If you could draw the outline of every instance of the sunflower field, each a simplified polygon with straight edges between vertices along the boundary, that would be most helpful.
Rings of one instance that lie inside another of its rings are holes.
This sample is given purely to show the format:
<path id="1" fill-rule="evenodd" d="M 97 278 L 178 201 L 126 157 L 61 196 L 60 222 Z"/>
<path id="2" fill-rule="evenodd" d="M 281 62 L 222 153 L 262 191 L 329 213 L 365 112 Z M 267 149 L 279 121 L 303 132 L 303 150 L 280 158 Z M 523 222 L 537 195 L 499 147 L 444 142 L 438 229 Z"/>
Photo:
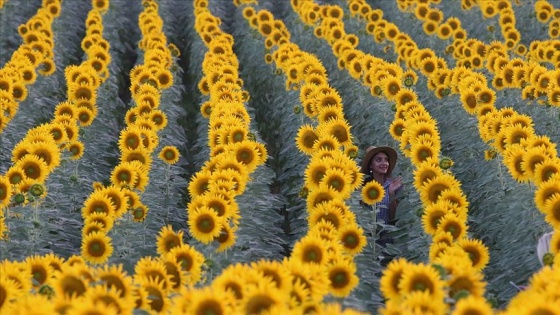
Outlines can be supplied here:
<path id="1" fill-rule="evenodd" d="M 560 2 L 549 0 L 0 0 L 0 314 L 349 314 L 560 314 L 560 159 L 556 150 L 560 139 Z M 369 146 L 392 146 L 400 156 L 393 175 L 403 177 L 395 226 L 376 220 L 377 205 L 386 192 L 375 180 L 367 183 L 361 165 Z M 382 247 L 379 241 L 381 231 L 393 240 Z"/>

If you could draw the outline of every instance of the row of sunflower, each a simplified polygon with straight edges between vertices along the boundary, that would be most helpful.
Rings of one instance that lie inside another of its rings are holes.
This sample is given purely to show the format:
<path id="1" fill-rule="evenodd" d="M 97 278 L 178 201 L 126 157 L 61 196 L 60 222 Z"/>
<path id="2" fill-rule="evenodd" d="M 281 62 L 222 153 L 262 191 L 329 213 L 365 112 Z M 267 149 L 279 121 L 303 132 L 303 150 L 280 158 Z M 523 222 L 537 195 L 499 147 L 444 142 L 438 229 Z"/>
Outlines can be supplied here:
<path id="1" fill-rule="evenodd" d="M 92 10 L 87 17 L 87 35 L 82 44 L 87 59 L 78 66 L 72 65 L 65 68 L 65 75 L 67 87 L 67 100 L 60 103 L 55 107 L 54 118 L 48 123 L 42 124 L 29 130 L 23 138 L 12 150 L 12 159 L 13 164 L 0 179 L 0 204 L 2 208 L 15 204 L 27 204 L 30 200 L 39 203 L 47 194 L 44 184 L 49 175 L 60 165 L 62 158 L 78 159 L 83 155 L 84 145 L 78 140 L 80 126 L 89 126 L 97 114 L 96 99 L 96 91 L 106 78 L 102 76 L 110 59 L 108 42 L 101 37 L 102 28 L 100 11 Z M 7 231 L 0 213 L 0 235 Z"/>
<path id="2" fill-rule="evenodd" d="M 443 171 L 449 167 L 450 160 L 446 159 L 439 160 L 440 142 L 436 124 L 419 101 L 415 92 L 407 87 L 414 83 L 416 75 L 412 72 L 406 73 L 397 64 L 390 64 L 382 59 L 366 54 L 355 48 L 358 44 L 357 37 L 344 31 L 343 10 L 340 6 L 318 5 L 310 1 L 305 2 L 299 1 L 292 7 L 302 17 L 308 17 L 311 11 L 319 12 L 317 21 L 301 19 L 306 23 L 315 27 L 314 35 L 326 40 L 332 47 L 340 68 L 348 70 L 351 76 L 358 80 L 363 79 L 365 85 L 369 87 L 373 96 L 385 96 L 388 100 L 396 102 L 396 116 L 391 128 L 391 134 L 401 142 L 401 150 L 410 158 L 417 167 L 414 186 L 419 192 L 426 209 L 423 216 L 423 225 L 426 232 L 432 236 L 434 241 L 430 249 L 430 261 L 440 267 L 444 279 L 440 279 L 437 267 L 422 264 L 414 265 L 402 259 L 390 263 L 381 281 L 381 290 L 388 299 L 384 312 L 390 312 L 394 310 L 417 310 L 427 305 L 437 313 L 444 313 L 447 308 L 444 301 L 444 297 L 458 300 L 462 295 L 469 294 L 474 298 L 467 303 L 479 303 L 487 305 L 483 298 L 484 288 L 481 271 L 488 261 L 487 250 L 480 241 L 466 238 L 467 202 L 456 179 L 450 173 Z M 368 15 L 371 9 L 367 3 L 360 1 L 350 1 L 349 5 L 363 14 Z M 466 302 L 460 300 L 456 309 L 461 309 Z M 421 275 L 429 275 L 429 281 Z"/>
<path id="3" fill-rule="evenodd" d="M 202 63 L 203 76 L 198 85 L 202 94 L 208 96 L 208 100 L 203 103 L 200 109 L 203 116 L 208 119 L 208 145 L 210 152 L 210 158 L 192 178 L 188 188 L 191 199 L 187 207 L 188 222 L 192 236 L 204 244 L 215 241 L 219 245 L 215 251 L 221 252 L 234 245 L 240 217 L 240 210 L 235 198 L 244 192 L 251 175 L 257 167 L 265 163 L 268 155 L 264 145 L 255 140 L 250 131 L 250 117 L 244 105 L 249 99 L 249 94 L 243 88 L 243 83 L 238 74 L 239 61 L 233 51 L 233 37 L 220 29 L 221 20 L 211 14 L 206 1 L 195 2 L 195 29 L 208 49 Z"/>
<path id="4" fill-rule="evenodd" d="M 190 246 L 183 243 L 182 232 L 176 233 L 169 227 L 164 227 L 157 239 L 158 257 L 144 257 L 136 263 L 134 276 L 127 275 L 122 266 L 118 265 L 93 267 L 92 265 L 106 259 L 96 254 L 110 255 L 111 249 L 110 244 L 106 237 L 105 230 L 113 224 L 113 218 L 99 213 L 107 209 L 117 211 L 126 211 L 127 198 L 130 194 L 123 195 L 123 190 L 119 187 L 102 187 L 98 185 L 95 192 L 106 197 L 105 201 L 113 207 L 113 201 L 119 202 L 115 208 L 105 208 L 105 203 L 100 203 L 93 207 L 92 214 L 86 218 L 83 243 L 88 250 L 80 256 L 75 255 L 66 260 L 52 254 L 41 257 L 33 256 L 22 262 L 3 261 L 0 267 L 0 290 L 3 294 L 0 303 L 1 314 L 24 314 L 41 304 L 41 314 L 130 314 L 136 309 L 155 313 L 166 312 L 171 306 L 171 296 L 177 296 L 180 289 L 199 281 L 204 257 Z M 108 43 L 102 39 L 101 13 L 109 7 L 109 1 L 93 0 L 93 8 L 86 21 L 87 35 L 82 44 L 90 48 L 100 44 L 108 50 Z M 143 16 L 140 20 L 145 22 L 146 29 L 152 29 L 147 34 L 155 37 L 156 44 L 145 41 L 140 45 L 152 48 L 160 47 L 162 31 L 149 23 L 158 20 L 156 2 L 144 1 L 145 11 Z M 96 75 L 96 83 L 104 80 L 94 72 L 86 72 L 92 67 L 82 65 L 78 69 L 83 74 Z M 110 57 L 101 58 L 98 50 L 92 49 L 96 54 L 90 54 L 90 50 L 84 48 L 90 60 L 94 56 L 98 60 L 106 60 Z M 76 72 L 72 75 L 67 72 L 67 78 L 79 78 L 79 83 L 86 83 L 85 79 Z M 147 52 L 144 56 L 152 56 L 155 60 L 163 54 L 151 54 Z M 106 74 L 106 63 L 98 71 Z M 72 114 L 66 110 L 65 117 Z M 169 160 L 169 156 L 164 156 L 163 159 Z M 95 97 L 90 100 L 94 105 Z"/>
<path id="5" fill-rule="evenodd" d="M 327 270 L 328 292 L 335 296 L 343 297 L 348 295 L 357 284 L 356 269 L 353 257 L 362 251 L 366 241 L 362 230 L 356 223 L 355 216 L 345 202 L 355 190 L 362 185 L 363 176 L 353 159 L 357 154 L 357 149 L 353 143 L 349 124 L 344 118 L 342 99 L 336 90 L 329 85 L 326 70 L 314 55 L 301 51 L 298 46 L 290 42 L 289 33 L 282 21 L 274 19 L 271 13 L 265 10 L 255 11 L 254 7 L 245 7 L 242 14 L 251 27 L 263 35 L 265 47 L 270 53 L 264 56 L 267 63 L 274 61 L 277 69 L 286 76 L 286 89 L 299 90 L 303 112 L 308 118 L 318 122 L 317 126 L 309 125 L 301 125 L 296 139 L 298 148 L 310 157 L 310 161 L 305 171 L 305 185 L 301 192 L 307 199 L 308 222 L 309 228 L 308 233 L 295 244 L 288 262 Z M 383 188 L 374 184 L 366 186 L 362 193 L 363 199 L 373 204 L 382 198 Z M 311 291 L 320 294 L 321 287 L 311 287 Z M 316 280 L 320 280 L 321 274 L 314 271 Z"/>
<path id="6" fill-rule="evenodd" d="M 414 11 L 416 17 L 426 24 L 436 24 L 438 37 L 445 40 L 453 35 L 453 43 L 446 49 L 457 61 L 457 66 L 463 66 L 474 69 L 481 69 L 485 66 L 494 76 L 492 83 L 493 87 L 499 90 L 506 88 L 513 88 L 522 89 L 522 99 L 537 100 L 538 104 L 560 106 L 560 71 L 557 66 L 559 61 L 558 40 L 533 41 L 529 48 L 520 43 L 521 33 L 515 27 L 516 20 L 513 8 L 509 1 L 484 1 L 479 3 L 471 2 L 462 6 L 465 11 L 479 5 L 484 18 L 490 18 L 499 15 L 499 22 L 505 42 L 494 41 L 487 45 L 478 39 L 472 38 L 467 38 L 465 30 L 461 26 L 461 22 L 454 16 L 442 23 L 443 15 L 439 9 L 429 7 L 430 3 L 422 4 L 409 3 L 403 10 Z M 553 13 L 553 8 L 544 2 L 536 1 L 535 8 L 538 20 L 546 20 L 545 16 L 541 16 L 543 11 L 549 14 L 548 19 Z M 446 31 L 450 36 L 443 36 L 442 28 L 447 29 L 446 24 L 451 27 L 451 32 Z M 521 57 L 509 59 L 510 51 L 514 52 Z M 553 68 L 549 70 L 543 63 L 551 63 Z M 430 35 L 434 33 L 424 27 L 426 34 Z"/>
<path id="7" fill-rule="evenodd" d="M 539 22 L 544 24 L 548 23 L 548 34 L 550 38 L 555 39 L 560 37 L 560 8 L 555 8 L 551 3 L 546 0 L 537 0 L 534 5 L 535 14 Z"/>
<path id="8" fill-rule="evenodd" d="M 96 91 L 105 78 L 90 63 L 101 65 L 99 69 L 105 68 L 110 60 L 109 43 L 101 37 L 103 29 L 101 11 L 94 6 L 86 18 L 86 36 L 81 44 L 88 59 L 78 66 L 68 66 L 65 70 L 67 85 L 67 100 L 58 104 L 55 109 L 54 118 L 51 122 L 29 130 L 25 137 L 13 150 L 13 165 L 6 174 L 6 182 L 13 190 L 7 189 L 14 194 L 13 203 L 23 203 L 45 195 L 44 184 L 47 177 L 60 163 L 64 151 L 68 151 L 71 159 L 79 159 L 83 152 L 83 146 L 78 139 L 79 125 L 88 126 L 94 118 L 97 110 L 96 101 Z M 79 311 L 73 308 L 79 305 L 83 310 L 98 307 L 104 312 L 106 308 L 93 300 L 100 296 L 92 290 L 90 298 L 71 307 L 72 298 L 84 295 L 88 281 L 112 281 L 115 271 L 108 268 L 96 270 L 90 269 L 81 257 L 75 255 L 66 261 L 52 253 L 44 256 L 31 256 L 21 262 L 3 261 L 0 265 L 0 284 L 3 295 L 0 307 L 1 313 L 12 314 L 25 313 L 40 306 L 45 314 L 59 313 L 72 310 Z"/>
<path id="9" fill-rule="evenodd" d="M 43 0 L 42 5 L 32 17 L 25 23 L 19 26 L 18 31 L 24 42 L 14 52 L 9 60 L 0 71 L 0 135 L 11 119 L 16 115 L 20 103 L 26 99 L 28 95 L 27 86 L 36 82 L 37 78 L 37 72 L 42 75 L 47 76 L 55 72 L 54 53 L 53 55 L 54 42 L 52 28 L 52 23 L 60 14 L 61 0 Z M 4 4 L 0 1 L 0 7 Z"/>
<path id="10" fill-rule="evenodd" d="M 139 25 L 142 35 L 138 47 L 144 51 L 143 64 L 135 66 L 130 73 L 131 82 L 130 91 L 135 105 L 128 110 L 125 117 L 126 127 L 120 131 L 118 146 L 121 153 L 119 162 L 111 171 L 110 186 L 105 187 L 98 183 L 94 184 L 94 190 L 84 202 L 82 213 L 84 221 L 82 244 L 82 256 L 89 262 L 95 264 L 105 263 L 112 254 L 113 249 L 110 237 L 107 235 L 117 220 L 129 212 L 134 222 L 143 222 L 148 212 L 148 207 L 139 199 L 149 182 L 149 173 L 152 162 L 152 154 L 159 144 L 158 132 L 167 126 L 167 118 L 164 112 L 158 109 L 162 91 L 173 85 L 173 76 L 170 69 L 178 52 L 174 45 L 168 43 L 162 30 L 163 22 L 158 13 L 158 4 L 153 1 L 143 1 L 144 10 L 139 17 Z M 175 163 L 179 158 L 179 151 L 174 146 L 166 146 L 159 152 L 159 157 L 168 163 Z"/>
<path id="11" fill-rule="evenodd" d="M 536 184 L 535 201 L 538 209 L 545 214 L 545 219 L 555 231 L 551 241 L 550 253 L 545 256 L 545 267 L 531 278 L 529 287 L 512 300 L 506 313 L 528 312 L 538 309 L 554 309 L 560 302 L 557 296 L 559 280 L 557 271 L 560 261 L 557 254 L 560 250 L 559 207 L 560 192 L 558 186 L 560 166 L 556 151 L 556 146 L 548 137 L 536 135 L 530 117 L 519 114 L 510 108 L 503 108 L 499 110 L 494 107 L 495 100 L 495 92 L 489 88 L 486 76 L 464 67 L 457 67 L 449 70 L 444 62 L 437 70 L 431 71 L 425 67 L 430 58 L 427 49 L 418 49 L 416 44 L 407 34 L 399 33 L 395 38 L 395 47 L 400 57 L 406 60 L 408 50 L 415 50 L 410 54 L 416 59 L 424 57 L 418 61 L 409 63 L 420 70 L 435 85 L 439 85 L 453 94 L 459 94 L 464 109 L 469 113 L 477 116 L 479 120 L 479 129 L 481 138 L 492 146 L 494 154 L 501 153 L 504 158 L 504 162 L 513 178 L 521 182 L 531 181 Z M 537 296 L 542 303 L 532 303 Z"/>
<path id="12" fill-rule="evenodd" d="M 518 51 L 524 51 L 528 49 L 523 45 L 518 43 L 512 46 L 510 41 L 513 37 L 520 38 L 520 32 L 514 28 L 516 20 L 513 9 L 508 2 L 494 6 L 483 3 L 479 6 L 486 19 L 498 14 L 503 36 L 506 40 L 504 44 L 494 42 L 486 47 L 487 70 L 495 74 L 491 84 L 497 89 L 502 89 L 506 87 L 522 89 L 522 99 L 537 100 L 538 104 L 560 106 L 560 70 L 558 66 L 560 62 L 560 54 L 558 48 L 560 44 L 559 40 L 532 41 L 526 54 L 521 54 L 521 58 L 509 59 L 508 51 L 514 48 Z M 542 12 L 547 12 L 550 16 L 553 12 L 553 8 L 545 2 L 536 1 L 535 6 L 536 19 L 543 22 L 547 20 Z M 546 63 L 552 64 L 552 69 L 547 69 Z M 560 22 L 556 17 L 557 29 Z"/>

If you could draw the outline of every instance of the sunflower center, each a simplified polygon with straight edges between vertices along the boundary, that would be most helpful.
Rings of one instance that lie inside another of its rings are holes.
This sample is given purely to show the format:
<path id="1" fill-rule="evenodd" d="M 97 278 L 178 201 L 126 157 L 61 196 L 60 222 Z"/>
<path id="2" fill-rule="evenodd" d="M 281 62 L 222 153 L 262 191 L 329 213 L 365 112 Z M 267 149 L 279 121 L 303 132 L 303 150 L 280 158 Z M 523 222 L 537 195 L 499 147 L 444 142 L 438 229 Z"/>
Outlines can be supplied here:
<path id="1" fill-rule="evenodd" d="M 274 305 L 275 301 L 270 297 L 262 294 L 258 294 L 250 298 L 246 305 L 247 313 L 250 314 L 260 314 L 270 309 L 270 307 Z"/>
<path id="2" fill-rule="evenodd" d="M 136 137 L 128 137 L 126 142 L 128 147 L 135 149 L 139 144 L 139 139 Z"/>
<path id="3" fill-rule="evenodd" d="M 26 175 L 31 178 L 36 179 L 38 177 L 37 175 L 39 172 L 35 166 L 30 166 L 25 169 L 26 171 Z"/>
<path id="4" fill-rule="evenodd" d="M 131 176 L 130 175 L 128 172 L 121 172 L 118 177 L 119 177 L 120 182 L 121 181 L 127 182 L 129 181 Z"/>
<path id="5" fill-rule="evenodd" d="M 133 214 L 135 219 L 141 219 L 143 217 L 144 213 L 142 209 L 138 209 L 134 210 Z"/>
<path id="6" fill-rule="evenodd" d="M 369 198 L 374 199 L 378 197 L 379 195 L 379 191 L 375 188 L 370 188 L 367 192 L 367 194 Z"/>
<path id="7" fill-rule="evenodd" d="M 15 174 L 11 176 L 9 180 L 11 184 L 17 184 L 22 180 L 22 176 L 18 174 Z"/>
<path id="8" fill-rule="evenodd" d="M 166 151 L 164 155 L 166 156 L 164 157 L 168 160 L 172 160 L 175 159 L 175 153 L 172 151 Z"/>
<path id="9" fill-rule="evenodd" d="M 353 248 L 357 246 L 358 244 L 358 239 L 355 235 L 349 234 L 344 237 L 344 244 L 346 247 Z"/>
<path id="10" fill-rule="evenodd" d="M 70 152 L 74 155 L 78 155 L 80 153 L 80 149 L 78 147 L 74 146 L 73 145 L 70 149 Z"/>
<path id="11" fill-rule="evenodd" d="M 330 279 L 333 286 L 333 287 L 338 288 L 344 287 L 344 286 L 348 284 L 348 277 L 346 273 L 347 272 L 342 271 L 338 271 L 333 274 Z"/>
<path id="12" fill-rule="evenodd" d="M 202 231 L 203 233 L 207 233 L 211 232 L 214 228 L 214 221 L 211 217 L 207 216 L 200 218 L 197 225 L 198 229 Z"/>
<path id="13" fill-rule="evenodd" d="M 63 291 L 70 297 L 75 295 L 79 296 L 83 295 L 86 291 L 86 288 L 83 282 L 78 278 L 74 276 L 68 276 L 63 279 L 62 283 L 63 287 Z"/>
<path id="14" fill-rule="evenodd" d="M 89 251 L 92 256 L 97 257 L 102 256 L 104 252 L 104 246 L 100 241 L 96 241 L 92 243 L 89 248 Z"/>

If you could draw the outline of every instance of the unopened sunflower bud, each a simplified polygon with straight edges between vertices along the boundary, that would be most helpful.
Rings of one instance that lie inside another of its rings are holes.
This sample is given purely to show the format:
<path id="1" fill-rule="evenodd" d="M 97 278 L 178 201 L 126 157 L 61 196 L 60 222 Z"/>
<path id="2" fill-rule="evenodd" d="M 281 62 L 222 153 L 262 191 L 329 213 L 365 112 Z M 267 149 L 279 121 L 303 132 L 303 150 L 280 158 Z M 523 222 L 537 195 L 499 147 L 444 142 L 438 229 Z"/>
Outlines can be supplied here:
<path id="1" fill-rule="evenodd" d="M 14 203 L 16 204 L 20 204 L 24 202 L 25 200 L 25 195 L 21 193 L 19 193 L 14 196 Z"/>
<path id="2" fill-rule="evenodd" d="M 39 197 L 43 195 L 44 191 L 44 187 L 40 184 L 33 184 L 29 190 L 32 195 L 36 197 Z"/>
<path id="3" fill-rule="evenodd" d="M 550 253 L 546 253 L 543 257 L 543 264 L 546 266 L 552 266 L 554 261 L 554 254 Z"/>
<path id="4" fill-rule="evenodd" d="M 447 157 L 443 157 L 440 161 L 440 166 L 443 170 L 447 170 L 452 167 L 454 163 L 451 158 Z"/>
<path id="5" fill-rule="evenodd" d="M 308 187 L 304 187 L 300 190 L 299 195 L 302 198 L 308 197 L 307 196 L 309 192 L 307 188 Z"/>
<path id="6" fill-rule="evenodd" d="M 404 79 L 404 83 L 406 87 L 411 87 L 414 83 L 414 81 L 412 77 L 407 77 Z"/>

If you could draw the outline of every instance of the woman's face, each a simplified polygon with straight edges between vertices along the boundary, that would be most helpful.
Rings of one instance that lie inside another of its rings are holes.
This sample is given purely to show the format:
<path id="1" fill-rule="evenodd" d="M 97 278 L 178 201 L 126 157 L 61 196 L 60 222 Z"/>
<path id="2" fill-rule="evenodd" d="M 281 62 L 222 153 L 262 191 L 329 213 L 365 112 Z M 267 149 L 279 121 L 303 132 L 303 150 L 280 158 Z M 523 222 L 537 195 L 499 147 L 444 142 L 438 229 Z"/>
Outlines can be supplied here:
<path id="1" fill-rule="evenodd" d="M 389 168 L 389 159 L 387 154 L 383 152 L 379 152 L 371 159 L 370 166 L 371 171 L 372 170 L 373 174 L 386 175 Z"/>

